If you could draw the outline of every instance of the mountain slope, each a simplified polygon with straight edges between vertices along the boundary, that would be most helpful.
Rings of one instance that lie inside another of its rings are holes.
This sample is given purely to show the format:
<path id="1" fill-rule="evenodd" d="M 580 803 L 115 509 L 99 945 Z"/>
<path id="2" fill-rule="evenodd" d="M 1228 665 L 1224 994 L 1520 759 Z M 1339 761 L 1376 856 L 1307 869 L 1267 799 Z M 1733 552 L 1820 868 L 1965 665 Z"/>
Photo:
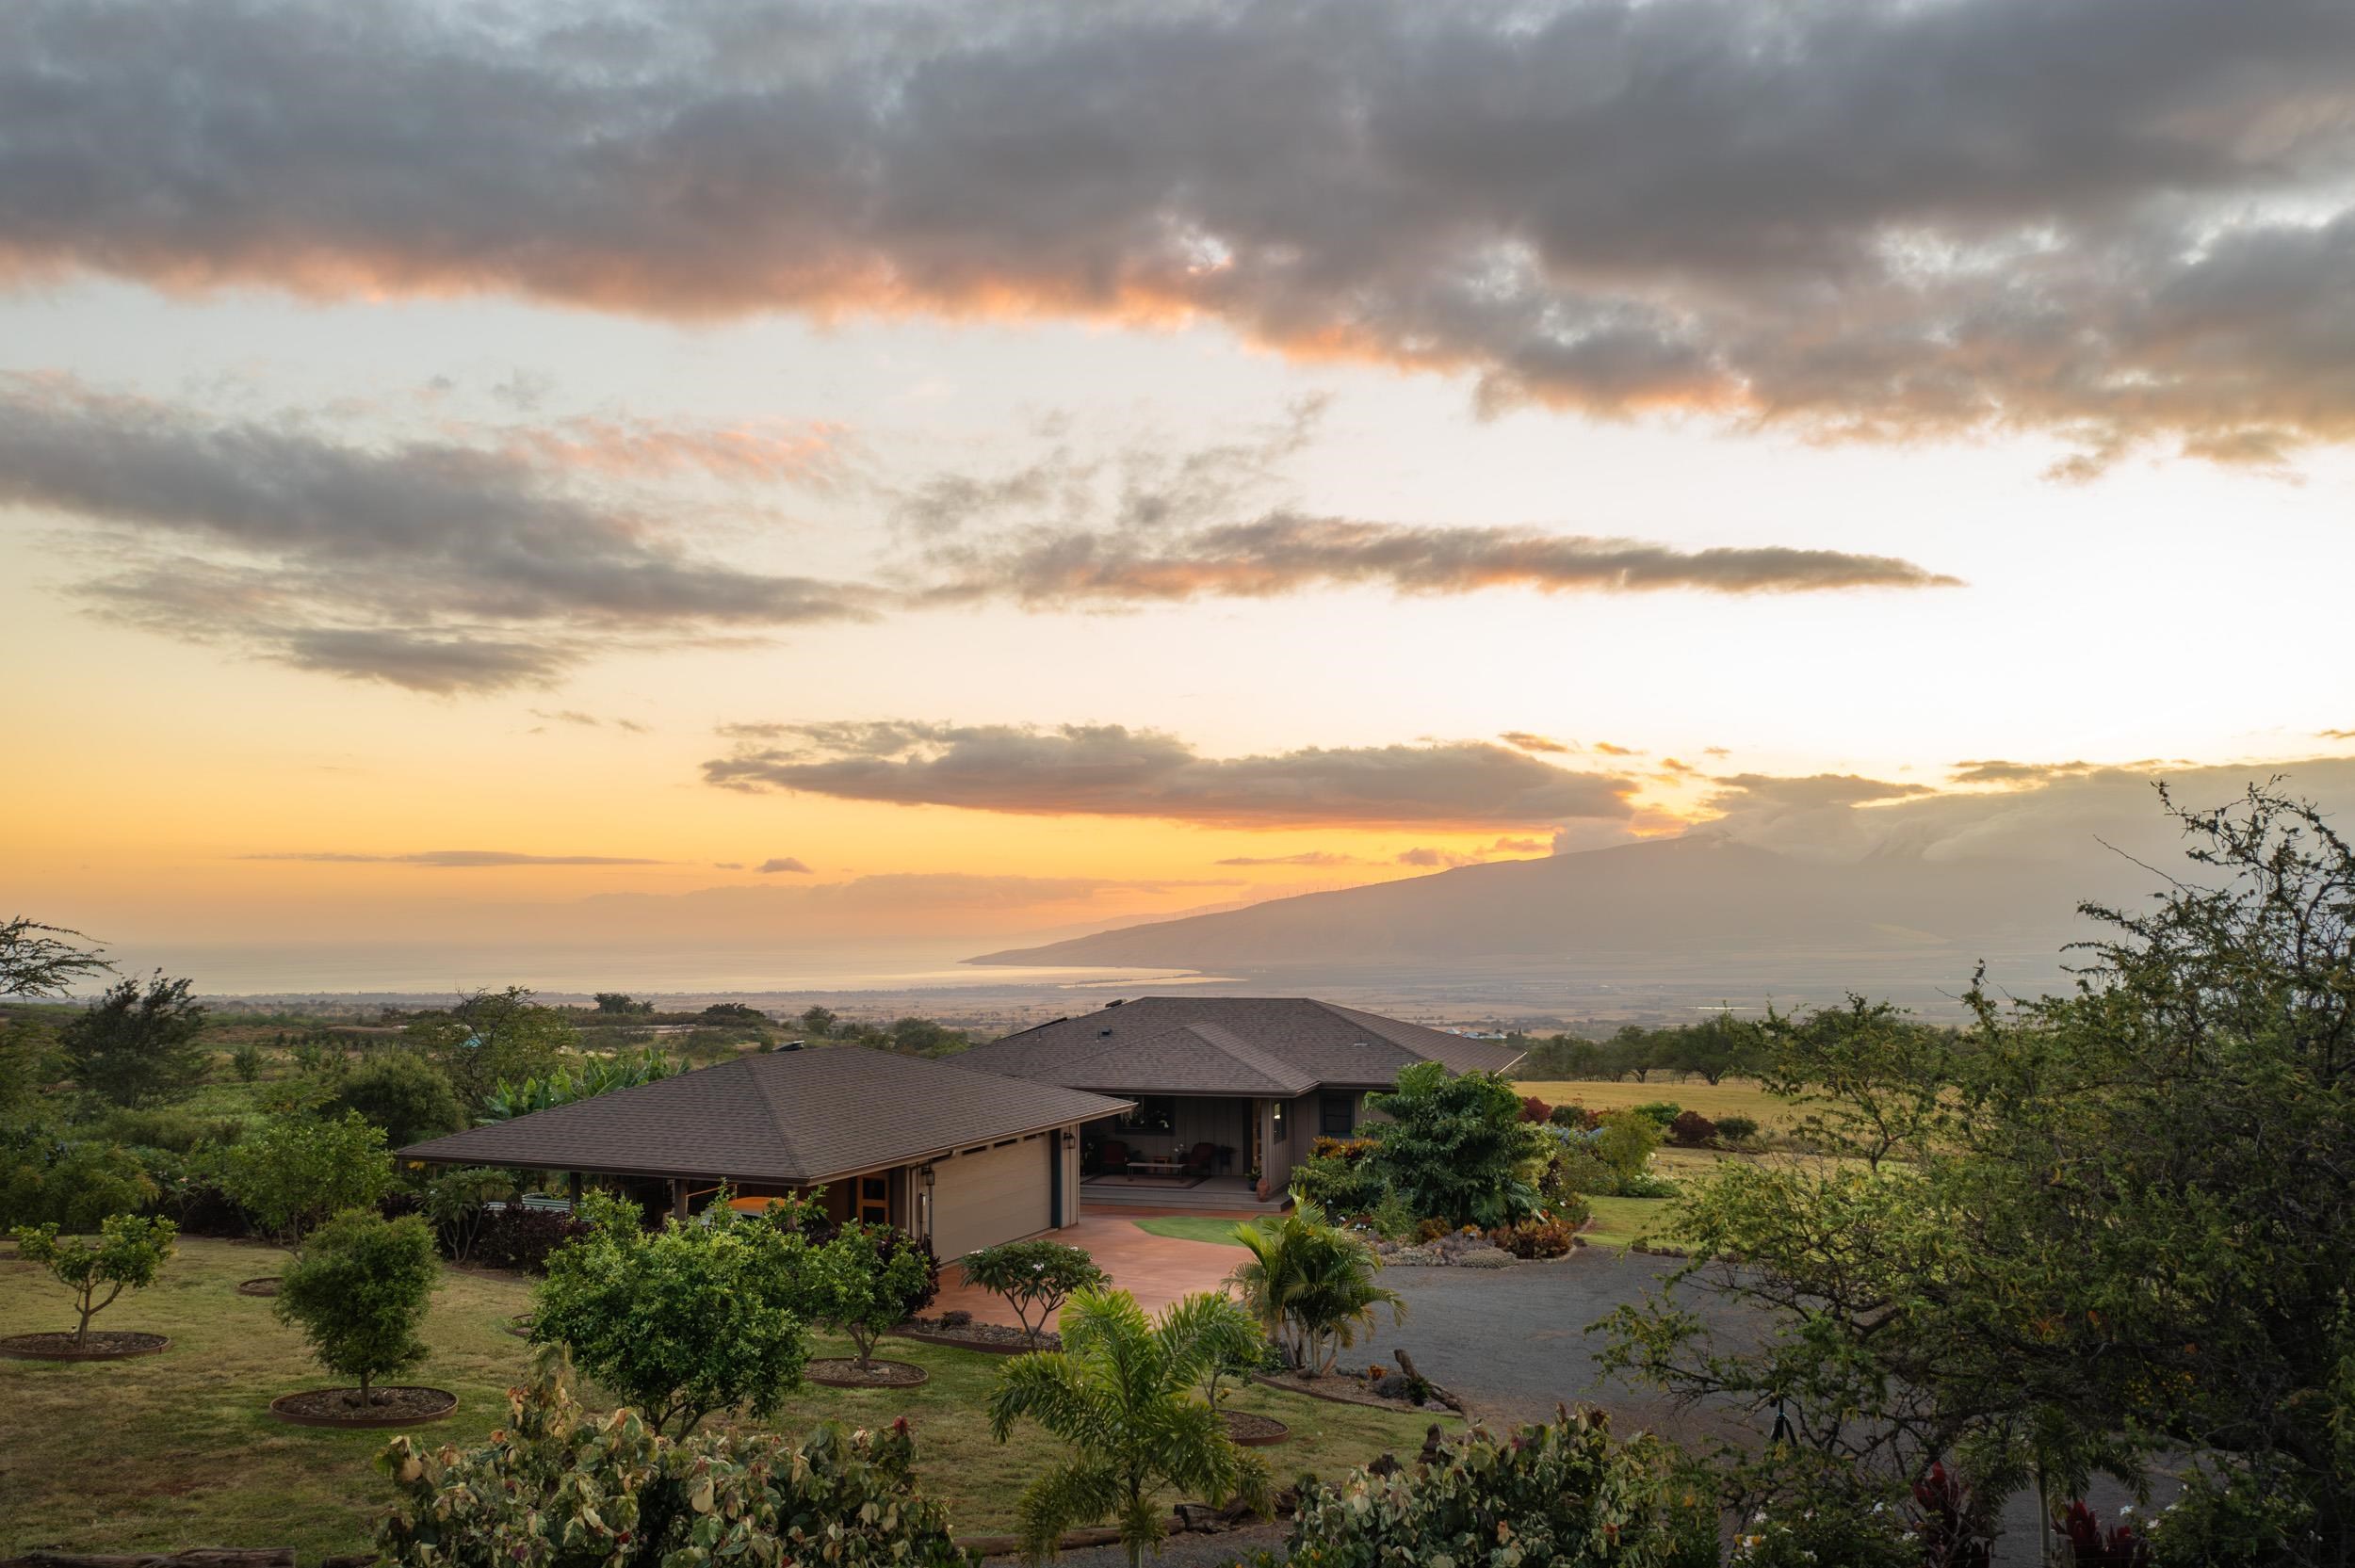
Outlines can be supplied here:
<path id="1" fill-rule="evenodd" d="M 1937 862 L 1907 857 L 1840 862 L 1793 857 L 1715 836 L 1691 836 L 1535 860 L 1499 863 L 1374 885 L 1274 900 L 1236 911 L 1142 924 L 1039 946 L 987 954 L 968 962 L 986 964 L 1159 965 L 1250 971 L 1306 964 L 1346 965 L 1638 954 L 1699 963 L 1772 952 L 1871 953 L 1915 947 L 2048 947 L 2085 934 L 2072 911 L 2080 897 L 2124 896 L 2135 884 L 2132 866 L 1992 859 Z"/>

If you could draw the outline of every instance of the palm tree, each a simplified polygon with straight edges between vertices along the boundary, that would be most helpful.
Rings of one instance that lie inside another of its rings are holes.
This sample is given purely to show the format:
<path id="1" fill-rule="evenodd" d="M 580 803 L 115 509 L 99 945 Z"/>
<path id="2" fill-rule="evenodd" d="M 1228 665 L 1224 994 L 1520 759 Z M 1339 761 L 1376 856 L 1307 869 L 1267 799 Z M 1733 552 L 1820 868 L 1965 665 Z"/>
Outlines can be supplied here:
<path id="1" fill-rule="evenodd" d="M 1129 1292 L 1086 1288 L 1071 1295 L 1061 1318 L 1064 1350 L 1024 1355 L 1007 1365 L 990 1405 L 993 1436 L 1003 1444 L 1016 1420 L 1027 1415 L 1072 1447 L 1069 1457 L 1033 1480 L 1018 1503 L 1017 1517 L 1025 1553 L 1033 1562 L 1052 1555 L 1064 1530 L 1114 1517 L 1132 1568 L 1165 1534 L 1159 1495 L 1164 1487 L 1182 1489 L 1216 1505 L 1236 1497 L 1264 1512 L 1270 1479 L 1261 1460 L 1235 1447 L 1217 1413 L 1194 1391 L 1210 1365 L 1250 1354 L 1259 1336 L 1248 1315 L 1223 1295 L 1192 1295 L 1150 1321 Z"/>
<path id="2" fill-rule="evenodd" d="M 1236 1237 L 1253 1254 L 1229 1278 L 1242 1292 L 1244 1302 L 1294 1367 L 1312 1377 L 1328 1369 L 1340 1350 L 1355 1343 L 1359 1329 L 1373 1329 L 1376 1306 L 1388 1305 L 1394 1324 L 1405 1317 L 1405 1300 L 1373 1278 L 1382 1265 L 1371 1247 L 1359 1237 L 1329 1222 L 1320 1204 L 1303 1200 L 1290 1212 L 1237 1228 Z"/>

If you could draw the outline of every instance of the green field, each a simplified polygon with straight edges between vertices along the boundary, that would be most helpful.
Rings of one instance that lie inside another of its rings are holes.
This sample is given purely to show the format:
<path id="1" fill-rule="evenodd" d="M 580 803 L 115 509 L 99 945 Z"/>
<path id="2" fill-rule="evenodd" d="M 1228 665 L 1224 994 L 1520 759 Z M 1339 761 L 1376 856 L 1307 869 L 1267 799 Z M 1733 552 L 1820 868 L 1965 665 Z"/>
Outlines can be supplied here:
<path id="1" fill-rule="evenodd" d="M 1551 1104 L 1574 1103 L 1594 1110 L 1626 1108 L 1655 1102 L 1669 1102 L 1714 1120 L 1730 1114 L 1746 1114 L 1772 1130 L 1788 1127 L 1795 1118 L 1792 1103 L 1769 1094 L 1752 1081 L 1728 1078 L 1713 1086 L 1697 1079 L 1686 1083 L 1655 1080 L 1651 1082 L 1588 1080 L 1527 1080 L 1514 1085 L 1522 1095 L 1535 1095 Z"/>
<path id="2" fill-rule="evenodd" d="M 84 1365 L 0 1362 L 0 1558 L 43 1547 L 100 1554 L 213 1546 L 293 1546 L 304 1556 L 362 1550 L 392 1494 L 369 1463 L 390 1434 L 289 1428 L 266 1414 L 273 1395 L 333 1383 L 310 1360 L 297 1333 L 276 1323 L 269 1301 L 235 1294 L 237 1280 L 280 1271 L 285 1254 L 259 1245 L 191 1238 L 154 1289 L 123 1299 L 96 1326 L 168 1334 L 173 1345 L 156 1357 Z M 946 1502 L 958 1533 L 1011 1530 L 1017 1494 L 1056 1446 L 1027 1423 L 1004 1447 L 990 1441 L 983 1409 L 1003 1357 L 894 1340 L 885 1353 L 927 1367 L 933 1381 L 909 1391 L 807 1389 L 771 1423 L 793 1431 L 825 1418 L 869 1426 L 905 1414 L 915 1427 L 922 1487 Z M 473 1445 L 506 1418 L 505 1389 L 527 1366 L 528 1347 L 504 1330 L 530 1302 L 524 1281 L 449 1269 L 426 1324 L 432 1358 L 401 1381 L 452 1388 L 462 1400 L 455 1416 L 413 1434 L 434 1442 Z M 1412 1453 L 1430 1417 L 1332 1403 L 1249 1386 L 1233 1394 L 1233 1408 L 1275 1415 L 1292 1427 L 1292 1440 L 1266 1455 L 1280 1477 L 1308 1470 L 1336 1475 L 1386 1450 Z M 73 1327 L 68 1297 L 40 1269 L 0 1258 L 0 1334 Z M 817 1355 L 847 1355 L 848 1343 L 819 1337 Z"/>
<path id="3" fill-rule="evenodd" d="M 1241 1247 L 1234 1235 L 1237 1225 L 1245 1221 L 1237 1219 L 1204 1216 L 1174 1216 L 1134 1221 L 1139 1229 L 1156 1236 Z"/>
<path id="4" fill-rule="evenodd" d="M 1677 1200 L 1596 1196 L 1587 1199 L 1593 1217 L 1592 1223 L 1581 1233 L 1589 1243 L 1622 1249 L 1640 1239 L 1659 1237 L 1672 1218 Z"/>

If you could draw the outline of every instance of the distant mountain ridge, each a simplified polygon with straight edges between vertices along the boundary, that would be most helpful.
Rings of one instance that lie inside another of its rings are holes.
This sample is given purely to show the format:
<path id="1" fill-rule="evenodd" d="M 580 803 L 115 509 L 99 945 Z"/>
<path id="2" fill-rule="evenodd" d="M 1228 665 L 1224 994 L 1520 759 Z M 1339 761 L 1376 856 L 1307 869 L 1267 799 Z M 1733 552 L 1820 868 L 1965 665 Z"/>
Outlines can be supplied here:
<path id="1" fill-rule="evenodd" d="M 1160 966 L 1249 971 L 1304 965 L 1432 964 L 1456 961 L 1543 961 L 1626 954 L 1707 962 L 1804 950 L 1818 961 L 1914 948 L 2055 948 L 2090 929 L 2074 913 L 2081 898 L 2131 897 L 2146 878 L 2125 861 L 1872 857 L 1845 862 L 1791 855 L 1705 833 L 1539 859 L 1495 863 L 1396 881 L 1272 900 L 1239 910 L 1141 924 L 1041 946 L 989 953 L 968 961 L 980 964 Z"/>

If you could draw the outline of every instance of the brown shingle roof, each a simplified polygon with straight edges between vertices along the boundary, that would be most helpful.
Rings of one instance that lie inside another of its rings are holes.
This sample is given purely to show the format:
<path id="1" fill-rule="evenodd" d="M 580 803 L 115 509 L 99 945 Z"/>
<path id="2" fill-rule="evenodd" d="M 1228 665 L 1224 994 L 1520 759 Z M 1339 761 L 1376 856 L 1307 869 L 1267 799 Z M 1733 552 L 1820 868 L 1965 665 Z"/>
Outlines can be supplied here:
<path id="1" fill-rule="evenodd" d="M 430 1161 L 665 1175 L 711 1176 L 771 1184 L 802 1185 L 937 1154 L 952 1148 L 1113 1114 L 1123 1107 L 1118 1100 L 937 1061 L 853 1047 L 760 1054 L 413 1145 L 402 1157 Z"/>
<path id="2" fill-rule="evenodd" d="M 1363 1087 L 1388 1086 L 1401 1068 L 1419 1060 L 1438 1060 L 1454 1071 L 1505 1070 L 1520 1054 L 1509 1047 L 1307 998 L 1149 996 L 1040 1026 L 968 1051 L 956 1059 L 972 1067 L 1033 1081 L 1121 1093 L 1205 1093 L 1293 1096 L 1325 1084 Z"/>

